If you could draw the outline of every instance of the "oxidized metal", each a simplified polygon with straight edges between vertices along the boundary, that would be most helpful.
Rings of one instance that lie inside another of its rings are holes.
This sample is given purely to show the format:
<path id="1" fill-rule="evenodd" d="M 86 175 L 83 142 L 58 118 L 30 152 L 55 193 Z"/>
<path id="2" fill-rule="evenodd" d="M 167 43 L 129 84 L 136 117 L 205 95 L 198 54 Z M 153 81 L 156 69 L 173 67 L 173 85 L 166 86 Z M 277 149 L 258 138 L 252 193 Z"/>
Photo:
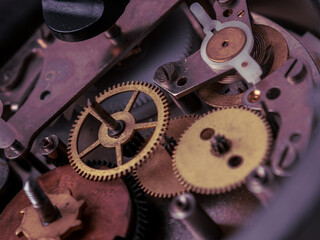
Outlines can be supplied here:
<path id="1" fill-rule="evenodd" d="M 21 224 L 16 231 L 16 235 L 21 236 L 23 235 L 29 239 L 53 239 L 58 240 L 62 238 L 66 238 L 68 236 L 73 232 L 79 230 L 83 227 L 82 222 L 80 219 L 82 211 L 85 205 L 85 200 L 80 200 L 78 201 L 74 198 L 72 196 L 70 191 L 66 191 L 65 193 L 55 194 L 49 194 L 48 196 L 54 205 L 59 211 L 61 217 L 53 222 L 47 225 L 43 225 L 37 213 L 36 209 L 32 206 L 27 207 L 19 212 L 23 214 L 23 218 Z"/>
<path id="2" fill-rule="evenodd" d="M 84 200 L 87 205 L 82 213 L 82 217 L 84 228 L 70 235 L 67 239 L 102 239 L 113 240 L 117 236 L 125 238 L 127 237 L 131 227 L 131 222 L 133 215 L 132 207 L 133 207 L 127 187 L 121 179 L 110 182 L 92 182 L 82 178 L 73 170 L 71 166 L 64 166 L 55 169 L 47 173 L 40 176 L 37 180 L 45 192 L 56 195 L 66 192 L 70 189 L 74 198 Z M 7 206 L 1 214 L 0 221 L 0 231 L 4 239 L 20 239 L 15 235 L 15 231 L 21 223 L 23 215 L 19 213 L 20 210 L 29 206 L 30 204 L 24 192 L 20 191 L 12 201 Z"/>
<path id="3" fill-rule="evenodd" d="M 265 47 L 271 45 L 273 52 L 273 56 L 272 61 L 263 62 L 265 59 L 257 59 L 257 62 L 261 65 L 264 70 L 264 75 L 268 75 L 283 65 L 287 59 L 289 55 L 289 50 L 286 41 L 280 32 L 271 27 L 264 25 L 254 25 L 253 27 L 254 31 L 259 31 L 263 38 L 265 42 Z M 219 83 L 217 82 L 210 83 L 199 89 L 197 92 L 200 98 L 206 103 L 211 106 L 216 107 L 238 106 L 242 105 L 242 98 L 245 91 L 240 92 L 237 94 L 224 94 L 220 92 L 222 88 L 228 89 L 225 84 L 234 82 L 242 80 L 242 76 L 233 74 L 225 77 L 220 80 Z M 264 51 L 266 55 L 266 49 L 253 47 L 260 52 Z M 254 52 L 257 57 L 262 54 Z M 256 36 L 255 32 L 253 36 Z"/>
<path id="4" fill-rule="evenodd" d="M 290 175 L 294 165 L 308 145 L 311 136 L 313 123 L 313 112 L 311 100 L 308 97 L 313 88 L 313 83 L 310 71 L 306 71 L 304 76 L 302 75 L 299 82 L 293 82 L 290 73 L 294 73 L 299 75 L 300 71 L 296 72 L 295 68 L 302 70 L 300 61 L 291 58 L 280 68 L 271 74 L 253 88 L 249 89 L 243 96 L 243 104 L 251 108 L 261 109 L 263 104 L 267 107 L 268 111 L 277 119 L 276 121 L 279 126 L 271 158 L 273 172 L 277 175 L 286 176 Z M 259 101 L 251 101 L 250 93 L 257 90 L 261 91 Z"/>
<path id="5" fill-rule="evenodd" d="M 157 26 L 167 13 L 178 6 L 179 0 L 154 1 L 148 1 L 142 2 L 133 0 L 128 4 L 126 12 L 119 19 L 117 23 L 122 29 L 122 36 L 125 40 L 119 45 L 115 46 L 103 34 L 83 42 L 72 43 L 56 41 L 43 52 L 44 58 L 42 70 L 38 80 L 32 92 L 18 112 L 11 117 L 8 123 L 14 127 L 17 134 L 17 140 L 26 148 L 21 152 L 16 154 L 15 158 L 23 157 L 31 145 L 32 141 L 39 132 L 66 109 L 83 91 L 89 87 L 106 72 L 110 69 L 148 34 Z M 35 118 L 35 112 L 30 109 L 35 109 L 37 117 Z M 157 9 L 157 11 L 150 11 L 150 9 Z"/>

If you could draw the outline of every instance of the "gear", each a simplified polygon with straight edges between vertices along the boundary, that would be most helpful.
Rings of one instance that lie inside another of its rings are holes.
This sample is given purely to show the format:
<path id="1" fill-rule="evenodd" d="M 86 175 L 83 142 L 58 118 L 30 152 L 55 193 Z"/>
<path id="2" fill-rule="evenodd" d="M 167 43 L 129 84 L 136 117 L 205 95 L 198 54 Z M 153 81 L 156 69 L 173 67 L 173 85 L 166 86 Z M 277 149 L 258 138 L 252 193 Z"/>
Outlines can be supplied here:
<path id="1" fill-rule="evenodd" d="M 22 221 L 20 225 L 16 231 L 16 235 L 20 236 L 24 236 L 29 239 L 61 239 L 62 235 L 64 237 L 69 236 L 73 232 L 79 230 L 83 228 L 83 223 L 80 219 L 82 212 L 82 210 L 85 206 L 85 200 L 79 200 L 79 201 L 72 197 L 71 191 L 67 190 L 65 193 L 55 194 L 49 194 L 48 196 L 61 215 L 62 216 L 51 224 L 47 225 L 43 225 L 35 208 L 32 206 L 25 208 L 19 212 L 24 214 Z"/>
<path id="2" fill-rule="evenodd" d="M 191 125 L 181 137 L 173 155 L 173 164 L 174 172 L 180 182 L 186 187 L 198 193 L 211 194 L 221 193 L 235 188 L 241 185 L 252 170 L 253 170 L 266 160 L 269 154 L 272 140 L 272 135 L 271 130 L 267 122 L 258 112 L 242 107 L 220 109 L 204 116 Z M 212 137 L 219 134 L 225 136 L 226 142 L 230 142 L 229 150 L 220 155 L 212 154 Z"/>
<path id="3" fill-rule="evenodd" d="M 152 196 L 157 197 L 170 197 L 175 196 L 189 190 L 179 183 L 174 175 L 172 168 L 172 158 L 169 154 L 164 147 L 160 147 L 150 155 L 150 160 L 137 169 L 134 174 L 138 182 L 143 191 Z M 196 116 L 189 116 L 185 117 L 182 117 L 170 120 L 168 128 L 166 135 L 167 139 L 172 138 L 176 140 L 180 137 L 181 133 L 199 117 Z"/>
<path id="4" fill-rule="evenodd" d="M 54 169 L 40 176 L 37 181 L 46 193 L 55 195 L 63 193 L 70 190 L 74 198 L 78 200 L 83 199 L 86 203 L 86 207 L 82 214 L 83 229 L 72 233 L 68 238 L 72 240 L 77 239 L 104 239 L 108 240 L 121 239 L 127 239 L 129 231 L 132 229 L 132 222 L 134 215 L 134 201 L 124 181 L 120 179 L 108 182 L 95 182 L 89 181 L 81 177 L 74 171 L 70 165 L 66 165 Z M 14 239 L 14 233 L 21 223 L 22 216 L 18 211 L 29 206 L 30 204 L 24 191 L 20 191 L 5 208 L 0 217 L 0 225 L 1 239 Z M 71 210 L 68 214 L 73 214 Z M 51 199 L 53 203 L 57 203 Z M 62 206 L 66 208 L 69 206 Z M 53 226 L 56 224 L 54 221 Z"/>
<path id="5" fill-rule="evenodd" d="M 145 233 L 148 226 L 148 209 L 147 202 L 143 193 L 139 187 L 133 175 L 129 174 L 121 178 L 127 186 L 131 196 L 134 207 L 133 210 L 134 212 L 132 220 L 134 222 L 132 225 L 135 226 L 131 229 L 129 238 L 133 240 L 141 240 L 146 239 Z M 96 169 L 103 168 L 115 168 L 116 164 L 104 161 L 96 160 L 89 160 L 85 163 L 89 166 Z"/>
<path id="6" fill-rule="evenodd" d="M 85 108 L 76 121 L 70 135 L 68 147 L 68 153 L 71 164 L 77 173 L 88 179 L 98 181 L 114 179 L 123 175 L 128 172 L 130 172 L 143 162 L 152 152 L 167 128 L 167 124 L 169 119 L 169 111 L 167 101 L 162 92 L 152 84 L 140 82 L 133 82 L 125 84 L 124 83 L 108 90 L 96 97 L 96 101 L 99 105 L 109 98 L 122 93 L 132 92 L 130 100 L 123 111 L 117 112 L 111 115 L 116 120 L 123 121 L 125 126 L 119 136 L 115 137 L 109 136 L 107 125 L 101 123 L 98 133 L 98 139 L 88 147 L 81 151 L 79 151 L 78 146 L 79 136 L 81 128 L 85 120 L 90 114 L 98 119 L 100 118 L 92 113 L 89 108 Z M 115 149 L 115 153 L 117 164 L 116 168 L 100 170 L 88 167 L 81 159 L 94 150 L 100 145 L 109 149 Z M 140 92 L 150 97 L 153 101 L 157 110 L 157 121 L 149 122 L 136 123 L 134 116 L 130 112 Z M 147 130 L 153 130 L 153 134 L 144 144 L 135 156 L 129 159 L 124 159 L 123 152 L 123 146 L 130 141 L 138 130 Z"/>
<path id="7" fill-rule="evenodd" d="M 280 32 L 266 25 L 253 25 L 255 44 L 252 55 L 262 67 L 264 72 L 264 76 L 271 73 L 283 65 L 286 60 L 287 60 L 289 52 L 286 41 Z M 244 93 L 249 87 L 235 84 L 243 79 L 238 73 L 235 74 L 226 76 L 219 81 L 207 85 L 198 90 L 198 94 L 204 102 L 213 107 L 221 107 L 238 106 L 242 105 L 242 98 Z M 270 56 L 270 45 L 273 50 L 273 57 Z M 236 91 L 232 91 L 234 87 Z"/>

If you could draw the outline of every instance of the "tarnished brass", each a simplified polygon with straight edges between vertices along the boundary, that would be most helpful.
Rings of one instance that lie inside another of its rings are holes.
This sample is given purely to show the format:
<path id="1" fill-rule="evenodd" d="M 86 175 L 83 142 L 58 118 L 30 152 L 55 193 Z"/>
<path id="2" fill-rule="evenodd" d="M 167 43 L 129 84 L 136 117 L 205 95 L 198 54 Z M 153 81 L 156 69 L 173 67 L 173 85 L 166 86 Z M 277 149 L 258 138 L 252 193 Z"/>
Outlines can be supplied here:
<path id="1" fill-rule="evenodd" d="M 67 192 L 59 194 L 48 194 L 48 196 L 51 201 L 58 209 L 61 217 L 55 221 L 45 226 L 44 227 L 42 223 L 36 210 L 31 206 L 24 209 L 20 211 L 24 215 L 21 224 L 16 231 L 16 235 L 23 235 L 29 239 L 53 239 L 58 240 L 64 238 L 69 235 L 73 232 L 79 230 L 83 227 L 81 220 L 79 220 L 82 210 L 85 205 L 85 200 L 80 200 L 78 201 L 74 198 L 72 196 L 70 191 Z"/>
<path id="2" fill-rule="evenodd" d="M 219 31 L 212 36 L 208 43 L 206 50 L 208 56 L 212 61 L 217 62 L 225 62 L 232 59 L 239 54 L 244 47 L 246 43 L 246 36 L 244 32 L 240 29 L 235 27 L 229 27 Z"/>
<path id="3" fill-rule="evenodd" d="M 258 112 L 245 108 L 240 107 L 238 108 L 232 108 L 220 109 L 204 116 L 191 125 L 181 137 L 174 153 L 173 162 L 174 171 L 179 181 L 187 187 L 198 193 L 211 194 L 215 194 L 231 190 L 241 185 L 252 170 L 253 170 L 266 160 L 269 154 L 272 140 L 272 136 L 270 128 L 267 122 Z M 232 142 L 232 146 L 230 150 L 224 154 L 219 156 L 214 156 L 211 152 L 211 144 L 209 139 L 205 138 L 201 138 L 201 133 L 211 128 L 215 134 L 222 134 Z"/>
<path id="4" fill-rule="evenodd" d="M 155 147 L 159 144 L 159 140 L 166 130 L 169 119 L 169 111 L 167 101 L 162 92 L 152 84 L 140 82 L 129 83 L 123 84 L 108 90 L 96 97 L 97 104 L 99 104 L 111 97 L 121 93 L 128 92 L 132 93 L 130 100 L 123 111 L 112 114 L 113 118 L 118 121 L 123 121 L 125 126 L 120 135 L 116 138 L 108 136 L 108 127 L 102 122 L 99 117 L 97 119 L 101 121 L 101 124 L 96 141 L 81 152 L 78 152 L 78 138 L 83 122 L 90 113 L 93 117 L 97 117 L 89 108 L 85 108 L 76 121 L 69 140 L 68 152 L 70 161 L 71 164 L 77 173 L 88 179 L 98 181 L 115 179 L 134 169 L 144 161 L 153 151 Z M 107 148 L 114 148 L 116 153 L 117 167 L 110 169 L 95 169 L 88 166 L 81 159 L 101 145 Z M 130 112 L 140 92 L 147 95 L 153 100 L 157 110 L 157 121 L 149 122 L 136 123 L 134 117 Z M 124 159 L 122 146 L 128 142 L 133 136 L 136 130 L 153 129 L 153 134 L 135 156 L 125 162 Z"/>
<path id="5" fill-rule="evenodd" d="M 283 65 L 288 58 L 289 52 L 286 40 L 284 38 L 280 32 L 269 26 L 263 25 L 259 25 L 253 28 L 255 31 L 259 31 L 259 34 L 265 39 L 266 43 L 266 47 L 270 45 L 273 49 L 273 56 L 274 54 L 272 65 L 266 75 L 271 73 Z M 209 105 L 215 107 L 219 107 L 238 106 L 242 105 L 242 98 L 244 93 L 240 93 L 235 95 L 226 95 L 219 92 L 223 85 L 219 83 L 215 82 L 202 87 L 198 90 L 198 94 L 203 101 Z M 220 81 L 224 81 L 224 83 L 238 81 L 242 79 L 241 76 L 235 74 L 235 75 L 225 77 Z M 260 54 L 256 54 L 257 56 Z"/>
<path id="6" fill-rule="evenodd" d="M 156 151 L 150 155 L 151 160 L 145 163 L 135 171 L 135 175 L 137 179 L 142 190 L 152 196 L 159 197 L 170 197 L 175 196 L 189 190 L 178 182 L 173 172 L 172 165 L 172 159 L 168 152 L 162 147 L 158 147 Z M 168 128 L 166 134 L 168 138 L 173 137 L 176 141 L 186 128 L 194 122 L 199 117 L 195 116 L 188 116 L 170 120 Z"/>

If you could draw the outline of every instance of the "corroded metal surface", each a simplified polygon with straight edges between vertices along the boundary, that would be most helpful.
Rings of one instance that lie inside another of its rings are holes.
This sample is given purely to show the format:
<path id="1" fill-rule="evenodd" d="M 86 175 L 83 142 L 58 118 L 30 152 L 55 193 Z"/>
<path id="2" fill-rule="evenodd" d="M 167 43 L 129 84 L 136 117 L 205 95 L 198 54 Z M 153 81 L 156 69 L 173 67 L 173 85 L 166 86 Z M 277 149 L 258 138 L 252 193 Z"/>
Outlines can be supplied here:
<path id="1" fill-rule="evenodd" d="M 45 192 L 51 194 L 63 193 L 69 189 L 71 190 L 74 198 L 78 200 L 83 199 L 87 205 L 82 214 L 82 220 L 85 227 L 81 230 L 70 235 L 69 239 L 80 239 L 80 237 L 84 239 L 108 239 L 113 240 L 115 236 L 127 236 L 130 226 L 130 221 L 132 217 L 132 205 L 129 193 L 126 186 L 121 179 L 110 182 L 92 182 L 82 178 L 73 170 L 71 166 L 63 166 L 49 172 L 41 176 L 37 180 Z M 0 219 L 0 231 L 4 239 L 20 239 L 15 235 L 15 231 L 19 226 L 23 216 L 19 213 L 22 208 L 28 207 L 30 203 L 22 190 L 16 196 L 7 206 L 2 213 Z"/>

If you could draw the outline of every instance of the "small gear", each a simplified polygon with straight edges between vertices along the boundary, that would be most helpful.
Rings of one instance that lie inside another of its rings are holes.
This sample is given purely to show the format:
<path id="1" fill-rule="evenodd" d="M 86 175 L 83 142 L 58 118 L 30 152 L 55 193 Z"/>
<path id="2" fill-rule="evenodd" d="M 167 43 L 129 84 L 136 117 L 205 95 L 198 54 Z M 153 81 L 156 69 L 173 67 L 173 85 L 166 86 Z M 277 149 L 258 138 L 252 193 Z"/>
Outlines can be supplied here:
<path id="1" fill-rule="evenodd" d="M 121 93 L 128 93 L 132 92 L 130 99 L 124 110 L 119 112 L 113 113 L 112 116 L 115 120 L 123 122 L 124 126 L 123 131 L 116 137 L 110 135 L 110 130 L 105 123 L 101 123 L 98 133 L 98 139 L 84 150 L 79 151 L 78 144 L 81 128 L 86 118 L 91 115 L 101 121 L 102 120 L 87 107 L 81 113 L 73 126 L 70 136 L 68 147 L 68 153 L 71 164 L 77 173 L 88 179 L 98 181 L 114 179 L 123 175 L 128 172 L 130 172 L 143 162 L 152 152 L 167 128 L 169 117 L 169 111 L 167 101 L 162 92 L 156 87 L 148 83 L 137 82 L 119 84 L 115 87 L 111 88 L 97 96 L 95 100 L 99 104 L 112 97 Z M 109 149 L 115 149 L 115 153 L 117 164 L 117 168 L 99 170 L 87 166 L 81 159 L 94 150 L 100 145 Z M 130 112 L 136 100 L 141 92 L 151 98 L 157 110 L 157 120 L 152 122 L 140 122 L 136 123 L 134 116 Z M 138 130 L 144 130 L 146 129 L 153 130 L 152 136 L 145 142 L 136 155 L 129 159 L 124 159 L 123 152 L 123 148 L 133 137 Z"/>
<path id="2" fill-rule="evenodd" d="M 123 239 L 129 239 L 129 233 L 132 228 L 135 208 L 134 207 L 135 203 L 123 179 L 119 179 L 108 182 L 95 182 L 89 181 L 81 177 L 74 171 L 70 165 L 66 165 L 54 169 L 40 176 L 37 181 L 54 204 L 60 209 L 58 203 L 49 196 L 52 195 L 58 195 L 70 190 L 74 198 L 79 202 L 80 198 L 86 202 L 86 207 L 82 213 L 81 220 L 83 224 L 83 228 L 71 234 L 67 239 L 75 240 L 84 239 L 102 239 L 106 240 Z M 1 239 L 19 239 L 14 236 L 15 231 L 22 222 L 22 216 L 19 211 L 31 205 L 24 191 L 22 189 L 10 202 L 3 211 L 0 218 L 0 225 Z M 65 214 L 73 214 L 77 212 L 70 210 Z M 69 206 L 65 204 L 61 206 L 67 210 Z M 57 222 L 53 222 L 52 227 L 56 226 Z M 59 210 L 61 215 L 64 213 Z M 39 227 L 37 231 L 42 230 Z M 48 224 L 45 228 L 50 227 Z M 63 235 L 61 239 L 65 239 Z M 52 238 L 44 238 L 47 239 L 54 239 Z"/>
<path id="3" fill-rule="evenodd" d="M 267 122 L 258 112 L 242 107 L 235 107 L 231 108 L 219 109 L 204 116 L 191 125 L 182 135 L 174 152 L 173 159 L 173 164 L 174 172 L 179 181 L 186 187 L 198 193 L 211 194 L 216 194 L 231 190 L 241 185 L 252 170 L 253 170 L 266 160 L 269 155 L 272 139 L 272 135 L 270 127 Z M 226 139 L 230 144 L 228 150 L 217 155 L 212 153 L 212 149 L 214 148 L 212 138 L 218 134 Z"/>
<path id="4" fill-rule="evenodd" d="M 189 190 L 178 182 L 174 174 L 172 167 L 172 158 L 169 154 L 164 147 L 158 147 L 150 156 L 150 160 L 149 160 L 135 171 L 134 174 L 139 184 L 143 191 L 152 196 L 157 197 L 170 197 L 175 196 Z M 177 140 L 180 136 L 182 132 L 198 118 L 198 116 L 187 116 L 170 120 L 168 128 L 166 135 L 167 139 L 173 139 Z"/>

